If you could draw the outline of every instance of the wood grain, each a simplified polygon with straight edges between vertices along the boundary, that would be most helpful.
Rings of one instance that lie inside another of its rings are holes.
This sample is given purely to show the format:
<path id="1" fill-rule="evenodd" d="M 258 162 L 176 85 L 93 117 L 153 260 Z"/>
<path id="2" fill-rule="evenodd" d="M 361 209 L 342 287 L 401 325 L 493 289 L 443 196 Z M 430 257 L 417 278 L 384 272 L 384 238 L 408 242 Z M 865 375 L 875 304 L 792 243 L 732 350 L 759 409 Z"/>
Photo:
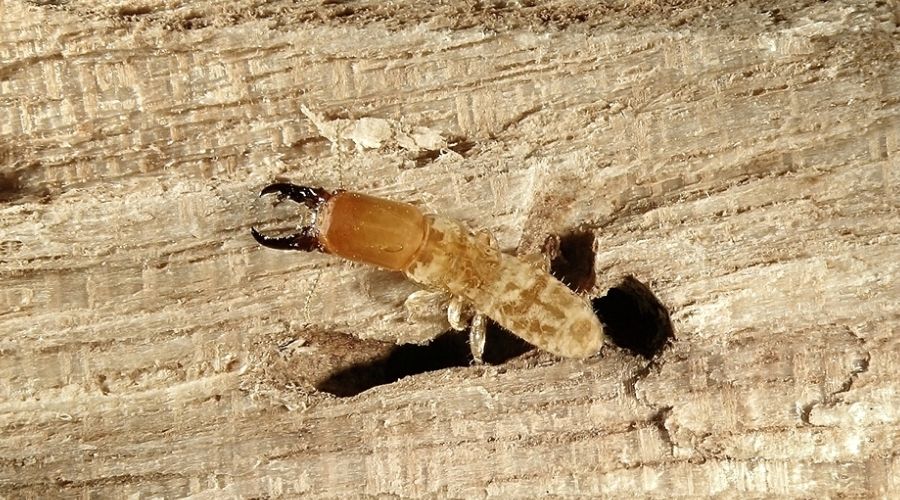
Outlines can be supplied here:
<path id="1" fill-rule="evenodd" d="M 0 493 L 7 498 L 92 497 L 482 497 L 589 496 L 894 497 L 900 489 L 900 343 L 898 332 L 900 89 L 896 4 L 875 2 L 737 2 L 724 9 L 707 2 L 601 2 L 588 8 L 574 2 L 254 2 L 6 2 L 0 3 Z M 351 265 L 327 255 L 282 253 L 257 248 L 248 227 L 292 227 L 299 213 L 255 200 L 259 188 L 277 178 L 403 200 L 494 232 L 504 250 L 526 254 L 539 250 L 548 236 L 588 230 L 596 236 L 594 296 L 601 296 L 628 275 L 647 283 L 671 314 L 677 340 L 652 362 L 612 346 L 585 363 L 533 351 L 499 365 L 453 367 L 419 374 L 345 398 L 315 388 L 341 370 L 388 362 L 396 344 L 425 343 L 448 328 L 441 312 L 410 317 L 402 303 L 415 286 L 388 272 Z"/>

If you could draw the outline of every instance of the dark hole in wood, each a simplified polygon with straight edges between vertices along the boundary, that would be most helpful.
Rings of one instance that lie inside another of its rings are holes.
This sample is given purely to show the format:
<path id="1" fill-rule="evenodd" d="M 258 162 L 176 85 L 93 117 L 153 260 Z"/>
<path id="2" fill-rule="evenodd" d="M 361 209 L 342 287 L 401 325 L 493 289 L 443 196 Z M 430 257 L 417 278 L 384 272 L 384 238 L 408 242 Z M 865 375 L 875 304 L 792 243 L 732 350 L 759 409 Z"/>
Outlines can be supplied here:
<path id="1" fill-rule="evenodd" d="M 618 285 L 612 288 L 603 296 L 592 300 L 592 306 L 604 325 L 606 334 L 615 345 L 624 348 L 649 359 L 658 354 L 675 336 L 668 311 L 647 286 L 629 275 Z"/>
<path id="2" fill-rule="evenodd" d="M 4 173 L 0 173 L 0 202 L 5 202 L 12 201 L 20 197 L 22 194 L 23 187 L 20 179 L 14 172 L 8 172 Z"/>
<path id="3" fill-rule="evenodd" d="M 596 277 L 594 269 L 595 252 L 594 247 L 595 238 L 592 231 L 577 231 L 559 237 L 557 246 L 552 238 L 545 242 L 545 251 L 551 255 L 551 274 L 564 283 L 571 289 L 578 293 L 589 291 L 594 287 Z"/>
<path id="4" fill-rule="evenodd" d="M 315 385 L 317 389 L 341 397 L 350 397 L 377 386 L 393 383 L 405 377 L 448 368 L 470 366 L 473 362 L 468 340 L 469 336 L 468 332 L 459 332 L 451 330 L 440 335 L 427 345 L 416 345 L 410 344 L 398 346 L 390 351 L 386 356 L 362 363 L 355 364 L 331 374 L 325 379 Z M 485 364 L 501 364 L 532 349 L 531 345 L 489 321 L 486 344 L 483 360 Z"/>
<path id="5" fill-rule="evenodd" d="M 316 385 L 316 389 L 342 397 L 350 397 L 376 386 L 395 382 L 407 376 L 458 366 L 468 366 L 472 360 L 468 344 L 468 334 L 464 332 L 448 331 L 434 339 L 429 345 L 402 345 L 393 349 L 384 357 L 366 362 L 355 364 L 334 373 Z"/>
<path id="6" fill-rule="evenodd" d="M 445 149 L 453 151 L 463 156 L 468 152 L 477 145 L 471 141 L 467 141 L 460 138 L 451 138 L 448 142 L 448 147 Z M 425 150 L 418 154 L 414 159 L 416 169 L 436 160 L 443 152 L 443 150 Z"/>
<path id="7" fill-rule="evenodd" d="M 333 373 L 316 385 L 317 389 L 342 397 L 354 396 L 373 387 L 395 382 L 405 377 L 452 367 L 465 367 L 473 363 L 466 332 L 449 331 L 437 337 L 429 345 L 403 345 L 392 349 L 386 356 L 352 365 Z M 667 310 L 648 287 L 630 275 L 603 296 L 592 300 L 592 306 L 604 324 L 606 333 L 614 344 L 648 358 L 655 357 L 673 337 L 673 330 Z M 560 237 L 551 266 L 552 273 L 575 291 L 589 290 L 594 284 L 594 238 L 591 232 L 576 232 Z M 488 364 L 501 364 L 535 348 L 523 340 L 489 321 L 483 361 Z"/>
<path id="8" fill-rule="evenodd" d="M 15 203 L 27 197 L 37 198 L 42 202 L 46 203 L 49 199 L 50 193 L 49 189 L 45 186 L 27 184 L 26 171 L 35 171 L 41 164 L 33 163 L 28 165 L 25 169 L 0 172 L 0 203 Z M 2 161 L 2 156 L 0 156 L 0 161 Z"/>

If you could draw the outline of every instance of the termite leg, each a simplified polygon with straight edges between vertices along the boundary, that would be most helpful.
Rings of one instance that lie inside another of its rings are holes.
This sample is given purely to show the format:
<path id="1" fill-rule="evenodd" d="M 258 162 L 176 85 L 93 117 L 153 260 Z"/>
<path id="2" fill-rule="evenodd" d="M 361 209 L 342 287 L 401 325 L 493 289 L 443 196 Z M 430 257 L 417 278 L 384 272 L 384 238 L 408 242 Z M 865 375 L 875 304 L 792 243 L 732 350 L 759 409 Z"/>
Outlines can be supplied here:
<path id="1" fill-rule="evenodd" d="M 446 311 L 450 298 L 448 293 L 441 291 L 419 290 L 410 294 L 404 302 L 404 308 L 406 312 L 406 321 L 409 323 L 439 321 L 443 320 L 440 316 L 442 311 Z"/>
<path id="2" fill-rule="evenodd" d="M 486 318 L 483 314 L 477 313 L 472 318 L 469 329 L 469 343 L 471 353 L 476 364 L 484 363 L 482 357 L 484 352 L 486 341 L 486 329 L 487 325 Z"/>
<path id="3" fill-rule="evenodd" d="M 260 193 L 260 197 L 270 194 L 276 194 L 278 201 L 287 198 L 297 203 L 304 205 L 314 212 L 331 197 L 331 193 L 321 188 L 302 186 L 286 183 L 275 183 L 264 187 Z M 319 240 L 317 232 L 312 226 L 301 227 L 299 232 L 292 235 L 280 237 L 271 237 L 260 234 L 255 228 L 251 228 L 251 234 L 260 245 L 279 250 L 310 251 L 320 251 L 324 250 Z"/>
<path id="4" fill-rule="evenodd" d="M 481 364 L 486 340 L 486 320 L 485 316 L 477 312 L 473 311 L 473 307 L 461 297 L 457 296 L 453 296 L 450 300 L 447 309 L 447 317 L 452 329 L 459 331 L 469 329 L 469 346 L 475 363 Z"/>
<path id="5" fill-rule="evenodd" d="M 451 328 L 457 331 L 466 330 L 472 318 L 472 313 L 471 308 L 467 302 L 462 297 L 456 296 L 452 296 L 447 307 L 447 318 Z"/>
<path id="6" fill-rule="evenodd" d="M 470 317 L 469 322 L 469 340 L 470 350 L 474 360 L 478 364 L 483 363 L 483 355 L 486 343 L 487 318 L 476 310 Z M 495 249 L 499 248 L 499 244 L 492 232 L 486 229 L 481 229 L 475 233 L 475 238 L 478 243 Z"/>

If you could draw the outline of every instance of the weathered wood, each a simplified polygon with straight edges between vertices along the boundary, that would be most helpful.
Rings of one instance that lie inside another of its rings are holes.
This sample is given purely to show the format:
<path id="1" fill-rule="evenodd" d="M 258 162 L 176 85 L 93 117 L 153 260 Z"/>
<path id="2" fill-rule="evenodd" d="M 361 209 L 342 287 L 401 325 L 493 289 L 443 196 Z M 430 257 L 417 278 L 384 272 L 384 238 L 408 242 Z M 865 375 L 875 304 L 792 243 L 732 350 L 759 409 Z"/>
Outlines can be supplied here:
<path id="1" fill-rule="evenodd" d="M 0 4 L 0 490 L 2 496 L 207 497 L 394 495 L 409 496 L 892 496 L 900 489 L 900 360 L 898 309 L 900 94 L 896 5 L 844 0 L 825 3 L 783 1 L 777 10 L 747 2 L 719 10 L 701 0 L 674 8 L 653 2 L 582 6 L 573 2 L 455 2 L 229 3 L 25 2 L 7 0 Z M 581 229 L 596 233 L 596 297 L 630 274 L 647 283 L 671 312 L 677 340 L 652 364 L 614 347 L 585 363 L 532 352 L 498 366 L 459 367 L 423 373 L 344 399 L 314 388 L 349 368 L 397 369 L 387 357 L 395 343 L 422 343 L 447 329 L 441 310 L 409 317 L 402 301 L 417 288 L 391 273 L 350 265 L 327 255 L 281 253 L 258 248 L 248 234 L 252 224 L 291 226 L 297 213 L 255 201 L 258 188 L 276 178 L 359 190 L 406 201 L 493 231 L 504 249 L 525 253 L 537 251 L 547 237 Z"/>

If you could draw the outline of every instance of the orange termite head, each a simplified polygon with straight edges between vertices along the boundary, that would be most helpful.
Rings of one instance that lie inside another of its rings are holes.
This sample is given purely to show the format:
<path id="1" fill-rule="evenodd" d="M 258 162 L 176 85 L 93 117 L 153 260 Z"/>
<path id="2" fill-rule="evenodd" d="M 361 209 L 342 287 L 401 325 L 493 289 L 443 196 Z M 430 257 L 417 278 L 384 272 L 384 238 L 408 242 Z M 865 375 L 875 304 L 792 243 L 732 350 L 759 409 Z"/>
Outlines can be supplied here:
<path id="1" fill-rule="evenodd" d="M 404 270 L 413 259 L 424 242 L 428 228 L 427 219 L 415 206 L 352 192 L 338 191 L 331 193 L 323 189 L 278 182 L 268 186 L 261 191 L 260 196 L 276 193 L 279 201 L 286 198 L 306 206 L 314 212 L 314 225 L 302 227 L 299 232 L 286 237 L 269 237 L 261 234 L 253 227 L 251 233 L 258 243 L 269 248 L 300 251 L 319 251 L 334 254 L 351 260 L 394 270 Z"/>

